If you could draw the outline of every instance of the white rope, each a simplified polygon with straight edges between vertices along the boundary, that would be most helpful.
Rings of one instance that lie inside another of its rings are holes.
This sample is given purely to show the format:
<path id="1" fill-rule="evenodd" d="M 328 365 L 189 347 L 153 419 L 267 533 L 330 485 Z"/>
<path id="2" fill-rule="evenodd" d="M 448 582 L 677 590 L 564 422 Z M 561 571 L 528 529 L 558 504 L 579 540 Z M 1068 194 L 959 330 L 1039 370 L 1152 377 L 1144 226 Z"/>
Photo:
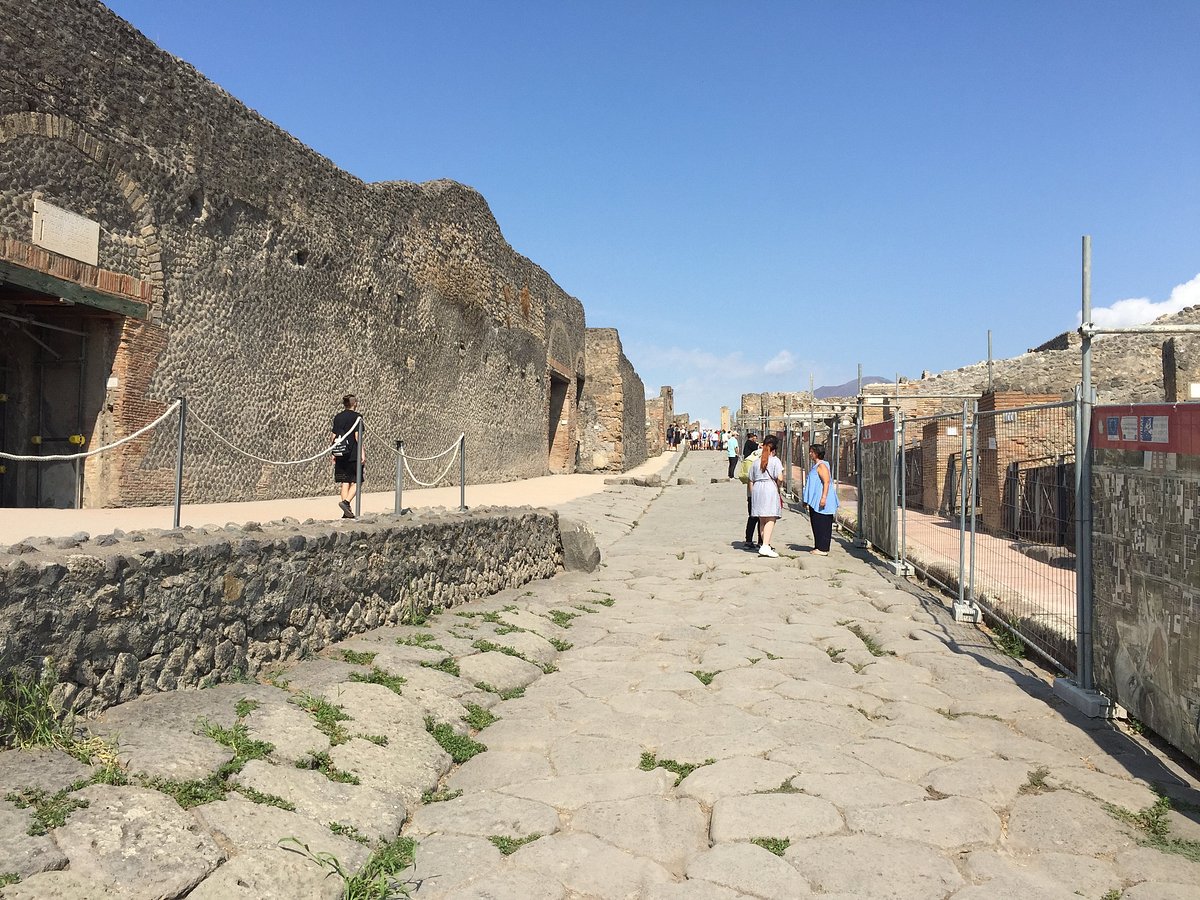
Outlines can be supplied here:
<path id="1" fill-rule="evenodd" d="M 294 460 L 276 460 L 260 457 L 245 450 L 230 441 L 219 433 L 190 408 L 189 413 L 201 425 L 220 441 L 235 451 L 253 460 L 264 463 L 278 465 L 298 465 L 312 462 L 328 454 L 339 443 L 344 440 L 356 431 L 358 427 L 358 422 L 348 431 L 325 448 L 306 458 Z"/>
<path id="2" fill-rule="evenodd" d="M 440 458 L 454 451 L 459 447 L 461 442 L 465 437 L 465 432 L 456 439 L 454 443 L 445 450 L 440 453 L 433 456 L 426 457 L 412 456 L 404 452 L 406 459 L 416 461 L 432 461 Z M 393 448 L 393 452 L 399 454 L 399 450 Z"/>
<path id="3" fill-rule="evenodd" d="M 448 473 L 456 460 L 458 455 L 458 450 L 461 444 L 457 442 L 451 449 L 455 451 L 445 468 L 433 482 L 429 483 L 422 481 L 415 476 L 408 464 L 408 459 L 406 455 L 402 455 L 404 467 L 408 474 L 415 483 L 423 487 L 436 487 Z"/>
<path id="4" fill-rule="evenodd" d="M 155 428 L 175 412 L 180 405 L 180 401 L 176 401 L 158 418 L 149 424 L 127 436 L 118 440 L 111 444 L 75 454 L 43 455 L 19 455 L 0 452 L 0 458 L 18 461 L 31 461 L 35 462 L 50 461 L 69 461 L 87 458 L 118 447 L 135 439 Z"/>

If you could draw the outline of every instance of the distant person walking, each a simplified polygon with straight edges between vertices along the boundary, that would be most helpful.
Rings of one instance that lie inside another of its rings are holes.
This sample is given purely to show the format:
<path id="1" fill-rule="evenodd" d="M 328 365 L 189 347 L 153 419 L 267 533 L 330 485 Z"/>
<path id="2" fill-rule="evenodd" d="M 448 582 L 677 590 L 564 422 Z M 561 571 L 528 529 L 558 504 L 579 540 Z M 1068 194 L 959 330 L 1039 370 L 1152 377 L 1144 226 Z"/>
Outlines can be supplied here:
<path id="1" fill-rule="evenodd" d="M 752 514 L 751 505 L 751 489 L 747 481 L 747 519 L 745 527 L 745 544 L 747 548 L 757 550 L 762 542 L 762 532 L 761 525 L 757 517 Z M 751 464 L 756 463 L 758 458 L 754 455 L 760 451 L 756 433 L 752 431 L 748 433 L 746 441 L 742 448 L 743 459 L 751 460 Z M 757 530 L 757 540 L 754 539 Z"/>
<path id="2" fill-rule="evenodd" d="M 725 447 L 728 458 L 728 473 L 727 480 L 733 479 L 739 458 L 739 446 L 737 438 L 733 432 L 727 432 L 725 438 Z"/>
<path id="3" fill-rule="evenodd" d="M 757 463 L 750 466 L 750 485 L 751 513 L 758 518 L 761 525 L 761 545 L 758 552 L 760 556 L 775 558 L 779 555 L 771 546 L 771 539 L 775 524 L 782 514 L 783 467 L 777 455 L 778 440 L 775 435 L 768 435 L 764 438 L 761 455 Z"/>
<path id="4" fill-rule="evenodd" d="M 365 452 L 358 439 L 359 430 L 354 427 L 363 417 L 357 412 L 358 404 L 356 395 L 348 394 L 343 397 L 343 410 L 334 417 L 331 425 L 333 446 L 331 452 L 334 469 L 334 480 L 339 486 L 341 499 L 339 503 L 344 518 L 355 518 L 351 504 L 357 494 L 360 462 L 365 469 Z M 365 482 L 365 471 L 362 476 Z"/>
<path id="5" fill-rule="evenodd" d="M 812 466 L 806 479 L 803 498 L 810 510 L 810 520 L 814 538 L 813 554 L 823 556 L 829 553 L 835 514 L 839 504 L 836 487 L 832 480 L 830 465 L 825 460 L 825 448 L 823 444 L 817 443 L 810 446 L 809 458 Z"/>

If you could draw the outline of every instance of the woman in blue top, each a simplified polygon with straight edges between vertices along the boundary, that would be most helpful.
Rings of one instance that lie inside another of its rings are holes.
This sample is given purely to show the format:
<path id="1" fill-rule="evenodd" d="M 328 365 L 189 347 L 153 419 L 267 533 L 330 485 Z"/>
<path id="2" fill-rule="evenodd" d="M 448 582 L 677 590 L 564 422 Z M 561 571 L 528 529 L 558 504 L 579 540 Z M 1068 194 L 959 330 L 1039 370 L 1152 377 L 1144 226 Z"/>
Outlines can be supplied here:
<path id="1" fill-rule="evenodd" d="M 750 464 L 750 478 L 749 487 L 751 506 L 751 515 L 759 519 L 762 543 L 758 555 L 775 558 L 779 555 L 771 546 L 771 538 L 775 523 L 781 515 L 782 507 L 783 467 L 777 455 L 778 440 L 774 434 L 764 437 L 759 460 Z"/>
<path id="2" fill-rule="evenodd" d="M 803 500 L 810 507 L 810 518 L 814 539 L 813 554 L 824 556 L 829 552 L 835 513 L 838 507 L 838 498 L 836 488 L 832 480 L 830 466 L 825 460 L 825 449 L 823 444 L 818 443 L 811 445 L 809 455 L 812 466 L 805 483 Z"/>

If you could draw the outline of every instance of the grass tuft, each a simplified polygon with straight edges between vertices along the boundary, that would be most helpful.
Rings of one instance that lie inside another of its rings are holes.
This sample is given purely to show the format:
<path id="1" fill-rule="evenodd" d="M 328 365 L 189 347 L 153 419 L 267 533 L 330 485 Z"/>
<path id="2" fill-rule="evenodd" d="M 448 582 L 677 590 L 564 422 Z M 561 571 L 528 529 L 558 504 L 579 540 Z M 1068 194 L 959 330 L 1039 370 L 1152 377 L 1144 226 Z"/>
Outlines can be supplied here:
<path id="1" fill-rule="evenodd" d="M 397 645 L 417 647 L 435 651 L 446 652 L 444 647 L 436 642 L 434 635 L 427 633 L 398 637 L 395 641 Z"/>
<path id="2" fill-rule="evenodd" d="M 500 719 L 488 710 L 474 703 L 466 704 L 467 714 L 461 718 L 472 729 L 476 731 L 482 730 Z"/>
<path id="3" fill-rule="evenodd" d="M 450 756 L 456 764 L 460 764 L 487 750 L 485 745 L 465 735 L 456 732 L 451 725 L 444 723 L 438 723 L 431 717 L 427 716 L 425 720 L 426 729 L 429 733 Z"/>
<path id="4" fill-rule="evenodd" d="M 335 834 L 347 837 L 361 844 L 365 845 L 369 844 L 369 840 L 354 826 L 337 822 L 329 822 L 328 826 L 331 832 Z"/>
<path id="5" fill-rule="evenodd" d="M 546 614 L 549 619 L 556 625 L 565 629 L 571 627 L 572 622 L 579 614 L 569 613 L 563 610 L 549 610 Z"/>
<path id="6" fill-rule="evenodd" d="M 350 680 L 354 682 L 376 684 L 386 687 L 398 695 L 402 695 L 401 686 L 406 683 L 406 679 L 401 676 L 393 675 L 374 665 L 370 672 L 365 674 L 356 671 L 350 675 Z"/>
<path id="7" fill-rule="evenodd" d="M 410 838 L 400 836 L 389 842 L 379 842 L 363 867 L 354 873 L 349 872 L 335 855 L 327 852 L 316 852 L 294 837 L 288 837 L 279 842 L 283 849 L 295 852 L 343 880 L 343 900 L 389 900 L 410 895 L 410 883 L 398 880 L 397 876 L 412 865 L 415 859 L 416 843 Z"/>
<path id="8" fill-rule="evenodd" d="M 443 802 L 455 799 L 461 796 L 463 792 L 462 790 L 440 790 L 434 791 L 430 790 L 423 793 L 422 798 L 422 803 L 428 804 L 432 803 Z"/>
<path id="9" fill-rule="evenodd" d="M 1105 811 L 1120 821 L 1138 828 L 1144 835 L 1138 842 L 1143 846 L 1149 847 L 1168 854 L 1179 855 L 1193 862 L 1200 863 L 1200 841 L 1171 837 L 1168 815 L 1173 808 L 1171 798 L 1162 795 L 1155 803 L 1137 812 L 1111 804 L 1104 804 Z"/>
<path id="10" fill-rule="evenodd" d="M 89 807 L 89 801 L 70 796 L 66 789 L 51 794 L 42 789 L 31 789 L 7 794 L 4 799 L 12 803 L 19 809 L 33 809 L 27 833 L 32 836 L 46 835 L 50 830 L 63 826 L 73 810 Z"/>
<path id="11" fill-rule="evenodd" d="M 258 791 L 251 787 L 244 785 L 239 785 L 232 788 L 247 799 L 257 804 L 270 806 L 289 811 L 295 811 L 295 805 L 279 796 Z"/>
<path id="12" fill-rule="evenodd" d="M 527 844 L 537 840 L 542 836 L 540 833 L 534 833 L 522 838 L 512 838 L 507 836 L 497 835 L 489 836 L 489 841 L 505 856 L 509 856 L 521 847 Z"/>
<path id="13" fill-rule="evenodd" d="M 327 778 L 333 782 L 357 785 L 361 783 L 359 777 L 351 773 L 337 768 L 327 752 L 320 752 L 316 753 L 310 753 L 308 757 L 297 760 L 295 767 L 301 769 L 307 769 L 319 771 Z"/>
<path id="14" fill-rule="evenodd" d="M 362 651 L 357 651 L 350 649 L 342 649 L 341 654 L 345 662 L 357 665 L 368 665 L 372 664 L 378 652 Z"/>
<path id="15" fill-rule="evenodd" d="M 790 845 L 790 839 L 784 838 L 778 838 L 760 837 L 751 839 L 750 843 L 757 845 L 767 850 L 777 856 L 782 857 L 787 849 Z"/>
<path id="16" fill-rule="evenodd" d="M 662 768 L 676 775 L 675 786 L 679 785 L 685 778 L 697 769 L 715 763 L 715 758 L 709 758 L 700 763 L 684 763 L 670 759 L 658 759 L 655 753 L 650 751 L 643 751 L 638 768 L 644 771 L 651 771 L 657 768 Z"/>
<path id="17" fill-rule="evenodd" d="M 1018 789 L 1021 794 L 1036 794 L 1054 790 L 1046 783 L 1046 778 L 1050 774 L 1050 770 L 1046 766 L 1042 766 L 1028 772 L 1027 782 Z"/>
<path id="18" fill-rule="evenodd" d="M 855 624 L 847 626 L 847 630 L 856 635 L 863 643 L 872 656 L 879 657 L 896 655 L 893 651 L 885 650 L 874 635 L 867 632 L 860 625 Z"/>
<path id="19" fill-rule="evenodd" d="M 460 676 L 460 668 L 454 657 L 448 656 L 436 663 L 428 662 L 422 662 L 421 666 L 437 670 L 456 677 Z"/>
<path id="20" fill-rule="evenodd" d="M 291 702 L 308 712 L 314 720 L 316 727 L 330 739 L 332 745 L 339 745 L 349 740 L 350 735 L 340 723 L 352 719 L 341 707 L 326 700 L 305 692 L 291 698 Z"/>
<path id="21" fill-rule="evenodd" d="M 546 640 L 559 652 L 565 652 L 573 648 L 574 645 L 570 642 L 565 641 L 557 638 L 547 638 Z"/>
<path id="22" fill-rule="evenodd" d="M 476 682 L 474 686 L 479 690 L 497 695 L 502 700 L 507 700 L 519 698 L 524 695 L 525 687 L 519 687 L 508 689 L 503 691 L 488 683 L 484 682 Z"/>
<path id="23" fill-rule="evenodd" d="M 702 684 L 706 686 L 710 685 L 716 675 L 721 673 L 718 671 L 704 671 L 694 670 L 689 673 L 698 679 Z"/>

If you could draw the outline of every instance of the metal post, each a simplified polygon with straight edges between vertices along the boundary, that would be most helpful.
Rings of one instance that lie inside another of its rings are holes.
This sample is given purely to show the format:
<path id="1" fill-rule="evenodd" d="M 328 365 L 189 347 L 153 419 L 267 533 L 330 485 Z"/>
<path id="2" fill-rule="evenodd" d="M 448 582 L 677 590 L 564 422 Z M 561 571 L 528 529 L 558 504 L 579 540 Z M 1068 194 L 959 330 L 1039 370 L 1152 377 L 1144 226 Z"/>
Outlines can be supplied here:
<path id="1" fill-rule="evenodd" d="M 361 517 L 361 505 L 363 474 L 363 459 L 365 452 L 365 432 L 363 419 L 360 415 L 355 426 L 357 435 L 356 476 L 355 509 L 355 518 Z"/>
<path id="2" fill-rule="evenodd" d="M 1092 489 L 1091 441 L 1093 396 L 1092 375 L 1092 339 L 1089 330 L 1092 323 L 1091 294 L 1091 242 L 1089 234 L 1082 238 L 1082 319 L 1080 428 L 1082 441 L 1077 446 L 1077 505 L 1081 539 L 1077 547 L 1077 619 L 1077 674 L 1079 685 L 1085 691 L 1094 691 L 1092 641 Z"/>
<path id="3" fill-rule="evenodd" d="M 460 438 L 459 456 L 460 458 L 460 511 L 467 511 L 465 500 L 466 468 L 465 449 L 465 433 Z"/>
<path id="4" fill-rule="evenodd" d="M 968 450 L 967 436 L 968 414 L 968 401 L 964 400 L 962 406 L 960 463 L 958 501 L 960 509 L 959 522 L 959 554 L 958 597 L 956 609 L 965 608 L 966 525 L 967 454 Z"/>
<path id="5" fill-rule="evenodd" d="M 864 409 L 862 389 L 862 364 L 858 363 L 858 383 L 855 441 L 856 504 L 856 546 L 863 547 L 866 543 L 863 537 L 862 519 L 863 489 L 862 466 L 862 432 Z"/>
<path id="6" fill-rule="evenodd" d="M 987 384 L 989 393 L 993 393 L 993 362 L 992 339 L 992 332 L 990 328 L 987 333 L 987 365 L 988 377 Z"/>
<path id="7" fill-rule="evenodd" d="M 402 501 L 403 481 L 404 449 L 404 441 L 397 438 L 395 447 L 397 456 L 396 469 L 394 513 L 399 516 L 403 511 Z"/>
<path id="8" fill-rule="evenodd" d="M 793 460 L 791 428 L 791 420 L 785 417 L 785 492 L 792 497 L 793 483 L 792 470 Z"/>
<path id="9" fill-rule="evenodd" d="M 185 442 L 187 410 L 187 399 L 185 395 L 178 398 L 180 404 L 178 412 L 179 419 L 174 502 L 173 519 L 173 528 L 179 528 L 181 519 L 183 465 Z"/>
<path id="10" fill-rule="evenodd" d="M 972 420 L 970 481 L 970 543 L 968 604 L 976 622 L 980 617 L 975 598 L 975 579 L 977 522 L 976 517 L 979 451 L 978 440 L 980 419 L 977 400 L 975 401 Z"/>
<path id="11" fill-rule="evenodd" d="M 903 413 L 897 410 L 899 428 L 897 436 L 899 469 L 899 507 L 901 539 L 900 544 L 900 565 L 899 574 L 906 574 L 907 558 L 907 531 L 906 524 L 907 494 L 905 454 L 906 446 L 906 425 Z"/>

